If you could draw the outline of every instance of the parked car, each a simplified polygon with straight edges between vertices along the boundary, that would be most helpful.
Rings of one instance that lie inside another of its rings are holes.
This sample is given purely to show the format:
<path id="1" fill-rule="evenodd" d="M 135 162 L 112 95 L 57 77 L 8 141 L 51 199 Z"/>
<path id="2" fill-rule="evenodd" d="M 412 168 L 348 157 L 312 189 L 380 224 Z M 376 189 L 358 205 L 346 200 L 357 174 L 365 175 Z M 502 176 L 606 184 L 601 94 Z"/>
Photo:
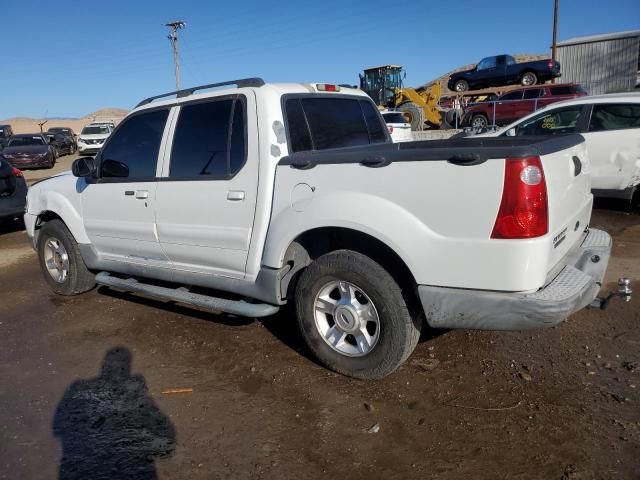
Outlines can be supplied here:
<path id="1" fill-rule="evenodd" d="M 491 125 L 506 125 L 552 103 L 588 95 L 586 91 L 579 85 L 575 84 L 546 84 L 512 90 L 491 101 L 482 102 L 472 105 L 466 110 L 461 123 L 463 127 L 485 128 Z"/>
<path id="2" fill-rule="evenodd" d="M 0 125 L 0 151 L 5 147 L 13 133 L 11 125 L 6 124 L 4 125 Z"/>
<path id="3" fill-rule="evenodd" d="M 112 127 L 105 125 L 97 125 L 89 124 L 83 128 L 77 139 L 78 151 L 80 155 L 89 155 L 96 154 L 103 145 L 106 139 L 108 138 L 112 131 Z"/>
<path id="4" fill-rule="evenodd" d="M 295 305 L 298 326 L 310 350 L 327 367 L 359 378 L 380 378 L 403 364 L 418 342 L 424 320 L 433 328 L 527 329 L 553 326 L 594 300 L 604 276 L 611 249 L 611 236 L 589 226 L 593 198 L 590 192 L 589 161 L 581 135 L 392 143 L 382 118 L 373 101 L 360 90 L 325 84 L 266 84 L 260 79 L 247 79 L 188 89 L 175 98 L 175 92 L 145 99 L 124 119 L 95 158 L 79 158 L 71 170 L 30 187 L 25 223 L 47 285 L 59 295 L 75 295 L 89 290 L 96 284 L 249 317 L 271 316 L 286 302 Z M 228 86 L 193 96 L 195 91 Z"/>
<path id="5" fill-rule="evenodd" d="M 551 59 L 517 63 L 511 55 L 499 55 L 484 58 L 472 69 L 453 73 L 450 77 L 448 83 L 448 88 L 454 91 L 461 92 L 469 90 L 520 83 L 524 86 L 534 85 L 560 76 L 560 63 Z"/>
<path id="6" fill-rule="evenodd" d="M 68 137 L 72 141 L 74 149 L 74 153 L 77 148 L 77 136 L 74 131 L 70 128 L 66 127 L 52 127 L 47 130 L 48 133 L 60 133 Z"/>
<path id="7" fill-rule="evenodd" d="M 413 140 L 411 129 L 411 124 L 401 112 L 385 110 L 381 112 L 383 118 L 386 124 L 392 139 L 394 143 Z"/>
<path id="8" fill-rule="evenodd" d="M 0 160 L 4 159 L 14 166 L 21 169 L 42 167 L 47 168 L 52 168 L 56 161 L 55 148 L 42 133 L 34 133 L 32 134 L 18 134 L 11 137 L 7 145 L 0 153 Z"/>
<path id="9" fill-rule="evenodd" d="M 21 171 L 13 166 L 6 160 L 0 159 L 0 221 L 9 220 L 22 217 L 25 211 L 27 188 L 25 180 Z"/>
<path id="10" fill-rule="evenodd" d="M 633 200 L 640 184 L 640 92 L 601 95 L 580 98 L 555 104 L 528 116 L 493 133 L 482 136 L 518 136 L 561 135 L 579 133 L 584 137 L 591 165 L 592 191 L 596 196 Z"/>
<path id="11" fill-rule="evenodd" d="M 75 150 L 73 142 L 68 135 L 67 137 L 61 133 L 56 133 L 48 132 L 44 134 L 50 144 L 53 145 L 56 158 L 65 154 L 73 154 Z"/>

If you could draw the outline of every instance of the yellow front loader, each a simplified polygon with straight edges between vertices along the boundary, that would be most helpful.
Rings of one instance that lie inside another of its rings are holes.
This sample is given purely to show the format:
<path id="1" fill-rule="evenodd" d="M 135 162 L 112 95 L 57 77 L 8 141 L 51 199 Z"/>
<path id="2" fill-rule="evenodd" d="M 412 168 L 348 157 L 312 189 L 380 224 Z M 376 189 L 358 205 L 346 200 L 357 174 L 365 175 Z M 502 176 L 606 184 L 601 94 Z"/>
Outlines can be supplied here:
<path id="1" fill-rule="evenodd" d="M 402 83 L 404 77 L 401 66 L 395 65 L 384 65 L 364 70 L 364 75 L 360 75 L 360 88 L 368 94 L 379 107 L 395 109 L 404 113 L 411 125 L 413 130 L 435 129 L 440 128 L 443 122 L 441 109 L 437 106 L 440 99 L 441 89 L 439 81 L 428 87 L 415 89 L 404 87 Z"/>

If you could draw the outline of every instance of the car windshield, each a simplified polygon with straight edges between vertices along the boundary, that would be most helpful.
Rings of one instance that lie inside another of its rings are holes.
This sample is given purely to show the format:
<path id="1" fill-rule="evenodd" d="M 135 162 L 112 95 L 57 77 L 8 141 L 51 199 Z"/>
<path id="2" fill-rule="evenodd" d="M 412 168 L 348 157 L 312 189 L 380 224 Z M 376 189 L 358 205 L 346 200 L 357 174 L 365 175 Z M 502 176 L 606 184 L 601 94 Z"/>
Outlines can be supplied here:
<path id="1" fill-rule="evenodd" d="M 84 127 L 81 133 L 86 135 L 101 134 L 107 134 L 111 133 L 109 127 L 105 126 L 86 126 L 88 127 Z"/>
<path id="2" fill-rule="evenodd" d="M 384 113 L 383 117 L 386 123 L 407 123 L 407 122 L 403 114 L 399 113 Z"/>
<path id="3" fill-rule="evenodd" d="M 14 137 L 9 141 L 8 146 L 27 146 L 40 145 L 44 145 L 45 143 L 42 137 L 38 136 L 33 136 L 29 137 Z"/>

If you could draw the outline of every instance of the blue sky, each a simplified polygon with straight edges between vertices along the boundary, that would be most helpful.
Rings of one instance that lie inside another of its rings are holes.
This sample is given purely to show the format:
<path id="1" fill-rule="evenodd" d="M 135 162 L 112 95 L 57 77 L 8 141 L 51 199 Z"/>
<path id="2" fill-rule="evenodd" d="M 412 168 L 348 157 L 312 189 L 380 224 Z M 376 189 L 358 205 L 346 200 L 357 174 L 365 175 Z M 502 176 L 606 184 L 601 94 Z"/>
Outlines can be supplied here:
<path id="1" fill-rule="evenodd" d="M 450 2 L 421 0 L 315 1 L 256 1 L 230 2 L 174 0 L 107 0 L 5 1 L 2 8 L 2 36 L 6 47 L 0 79 L 0 119 L 16 116 L 78 117 L 102 107 L 131 108 L 141 98 L 174 89 L 173 64 L 165 23 L 176 18 L 186 21 L 188 27 L 181 32 L 182 86 L 195 85 L 248 76 L 261 76 L 268 81 L 320 81 L 355 84 L 363 67 L 388 63 L 403 64 L 407 71 L 406 85 L 416 86 L 481 57 L 501 53 L 547 53 L 551 42 L 553 0 L 459 0 Z M 560 0 L 559 41 L 574 36 L 640 29 L 640 0 Z"/>

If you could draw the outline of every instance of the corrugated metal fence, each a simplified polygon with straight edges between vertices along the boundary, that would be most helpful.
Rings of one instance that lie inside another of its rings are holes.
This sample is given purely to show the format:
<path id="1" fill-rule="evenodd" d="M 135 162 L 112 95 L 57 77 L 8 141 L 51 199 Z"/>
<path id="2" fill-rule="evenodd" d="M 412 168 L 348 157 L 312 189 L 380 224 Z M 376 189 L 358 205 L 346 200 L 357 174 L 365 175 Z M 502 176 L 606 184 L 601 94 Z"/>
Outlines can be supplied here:
<path id="1" fill-rule="evenodd" d="M 557 58 L 561 65 L 562 76 L 560 81 L 564 83 L 578 83 L 584 86 L 591 95 L 630 90 L 636 85 L 640 51 L 640 36 L 573 44 L 564 46 L 558 45 Z"/>

